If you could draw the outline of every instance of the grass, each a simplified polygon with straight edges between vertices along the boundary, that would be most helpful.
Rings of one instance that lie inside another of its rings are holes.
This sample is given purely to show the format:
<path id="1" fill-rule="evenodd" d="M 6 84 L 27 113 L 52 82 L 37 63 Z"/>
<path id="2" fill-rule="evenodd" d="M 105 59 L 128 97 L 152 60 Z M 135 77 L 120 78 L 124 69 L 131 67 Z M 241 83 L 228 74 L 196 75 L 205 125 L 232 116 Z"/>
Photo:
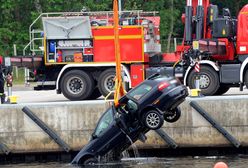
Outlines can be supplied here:
<path id="1" fill-rule="evenodd" d="M 24 68 L 18 68 L 16 72 L 15 66 L 13 69 L 13 85 L 19 85 L 24 84 L 25 79 L 25 75 Z"/>

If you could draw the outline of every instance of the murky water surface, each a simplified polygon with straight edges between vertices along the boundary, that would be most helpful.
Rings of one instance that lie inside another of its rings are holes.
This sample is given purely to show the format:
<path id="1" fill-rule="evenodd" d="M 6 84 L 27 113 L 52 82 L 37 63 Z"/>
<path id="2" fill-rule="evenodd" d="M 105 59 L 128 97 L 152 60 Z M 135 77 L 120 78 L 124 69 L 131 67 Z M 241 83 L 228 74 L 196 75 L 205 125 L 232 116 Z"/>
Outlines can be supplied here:
<path id="1" fill-rule="evenodd" d="M 239 156 L 217 157 L 212 156 L 204 157 L 187 157 L 165 158 L 151 158 L 153 157 L 145 158 L 126 158 L 121 161 L 122 162 L 116 163 L 114 163 L 100 164 L 93 167 L 100 168 L 213 168 L 214 164 L 220 161 L 223 161 L 228 164 L 229 168 L 248 168 L 248 155 L 239 155 Z M 76 168 L 71 165 L 67 163 L 32 163 L 28 164 L 18 164 L 4 165 L 0 165 L 1 168 Z"/>

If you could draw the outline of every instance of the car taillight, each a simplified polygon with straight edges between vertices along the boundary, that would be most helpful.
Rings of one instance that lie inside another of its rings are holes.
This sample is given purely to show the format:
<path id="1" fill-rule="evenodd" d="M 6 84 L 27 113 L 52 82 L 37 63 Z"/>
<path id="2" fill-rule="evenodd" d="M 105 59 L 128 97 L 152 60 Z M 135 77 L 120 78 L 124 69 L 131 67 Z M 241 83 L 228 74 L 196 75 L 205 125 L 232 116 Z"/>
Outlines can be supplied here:
<path id="1" fill-rule="evenodd" d="M 161 91 L 169 86 L 170 84 L 166 82 L 163 82 L 159 84 L 158 89 L 160 91 Z"/>

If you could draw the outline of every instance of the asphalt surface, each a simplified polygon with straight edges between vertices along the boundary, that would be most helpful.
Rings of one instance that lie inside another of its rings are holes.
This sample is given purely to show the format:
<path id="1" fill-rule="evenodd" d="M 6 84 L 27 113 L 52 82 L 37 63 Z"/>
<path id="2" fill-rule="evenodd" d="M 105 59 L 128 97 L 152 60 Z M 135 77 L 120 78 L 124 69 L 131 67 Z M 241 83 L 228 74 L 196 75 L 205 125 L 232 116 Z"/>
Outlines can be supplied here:
<path id="1" fill-rule="evenodd" d="M 57 94 L 55 90 L 45 91 L 34 91 L 32 86 L 26 87 L 23 85 L 17 85 L 19 86 L 14 86 L 12 89 L 12 95 L 14 95 L 18 97 L 17 99 L 17 103 L 34 103 L 53 102 L 60 102 L 69 101 L 68 99 L 63 96 L 63 94 Z M 248 95 L 248 89 L 244 88 L 244 91 L 239 91 L 239 88 L 231 88 L 227 93 L 222 96 L 226 96 L 224 97 L 233 96 L 241 96 Z M 101 97 L 100 96 L 99 100 L 103 100 L 105 98 Z M 7 94 L 7 90 L 6 88 L 6 92 Z"/>

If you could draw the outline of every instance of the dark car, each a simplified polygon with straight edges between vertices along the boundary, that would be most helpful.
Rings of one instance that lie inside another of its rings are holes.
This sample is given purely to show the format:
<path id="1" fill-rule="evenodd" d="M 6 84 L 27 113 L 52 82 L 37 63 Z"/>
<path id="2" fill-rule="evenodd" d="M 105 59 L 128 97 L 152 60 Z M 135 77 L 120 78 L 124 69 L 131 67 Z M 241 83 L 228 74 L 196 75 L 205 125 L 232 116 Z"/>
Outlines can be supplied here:
<path id="1" fill-rule="evenodd" d="M 145 134 L 150 130 L 154 130 L 158 129 L 163 125 L 164 121 L 173 122 L 177 121 L 179 119 L 181 112 L 178 106 L 184 101 L 188 94 L 187 88 L 176 79 L 172 77 L 156 75 L 153 75 L 136 87 L 131 90 L 119 100 L 119 104 L 117 107 L 113 106 L 108 109 L 101 117 L 93 133 L 90 141 L 77 155 L 73 160 L 71 164 L 86 164 L 97 163 L 99 158 L 109 153 L 116 158 L 118 158 L 120 153 L 130 146 L 133 143 L 139 139 L 144 142 L 146 138 Z"/>

